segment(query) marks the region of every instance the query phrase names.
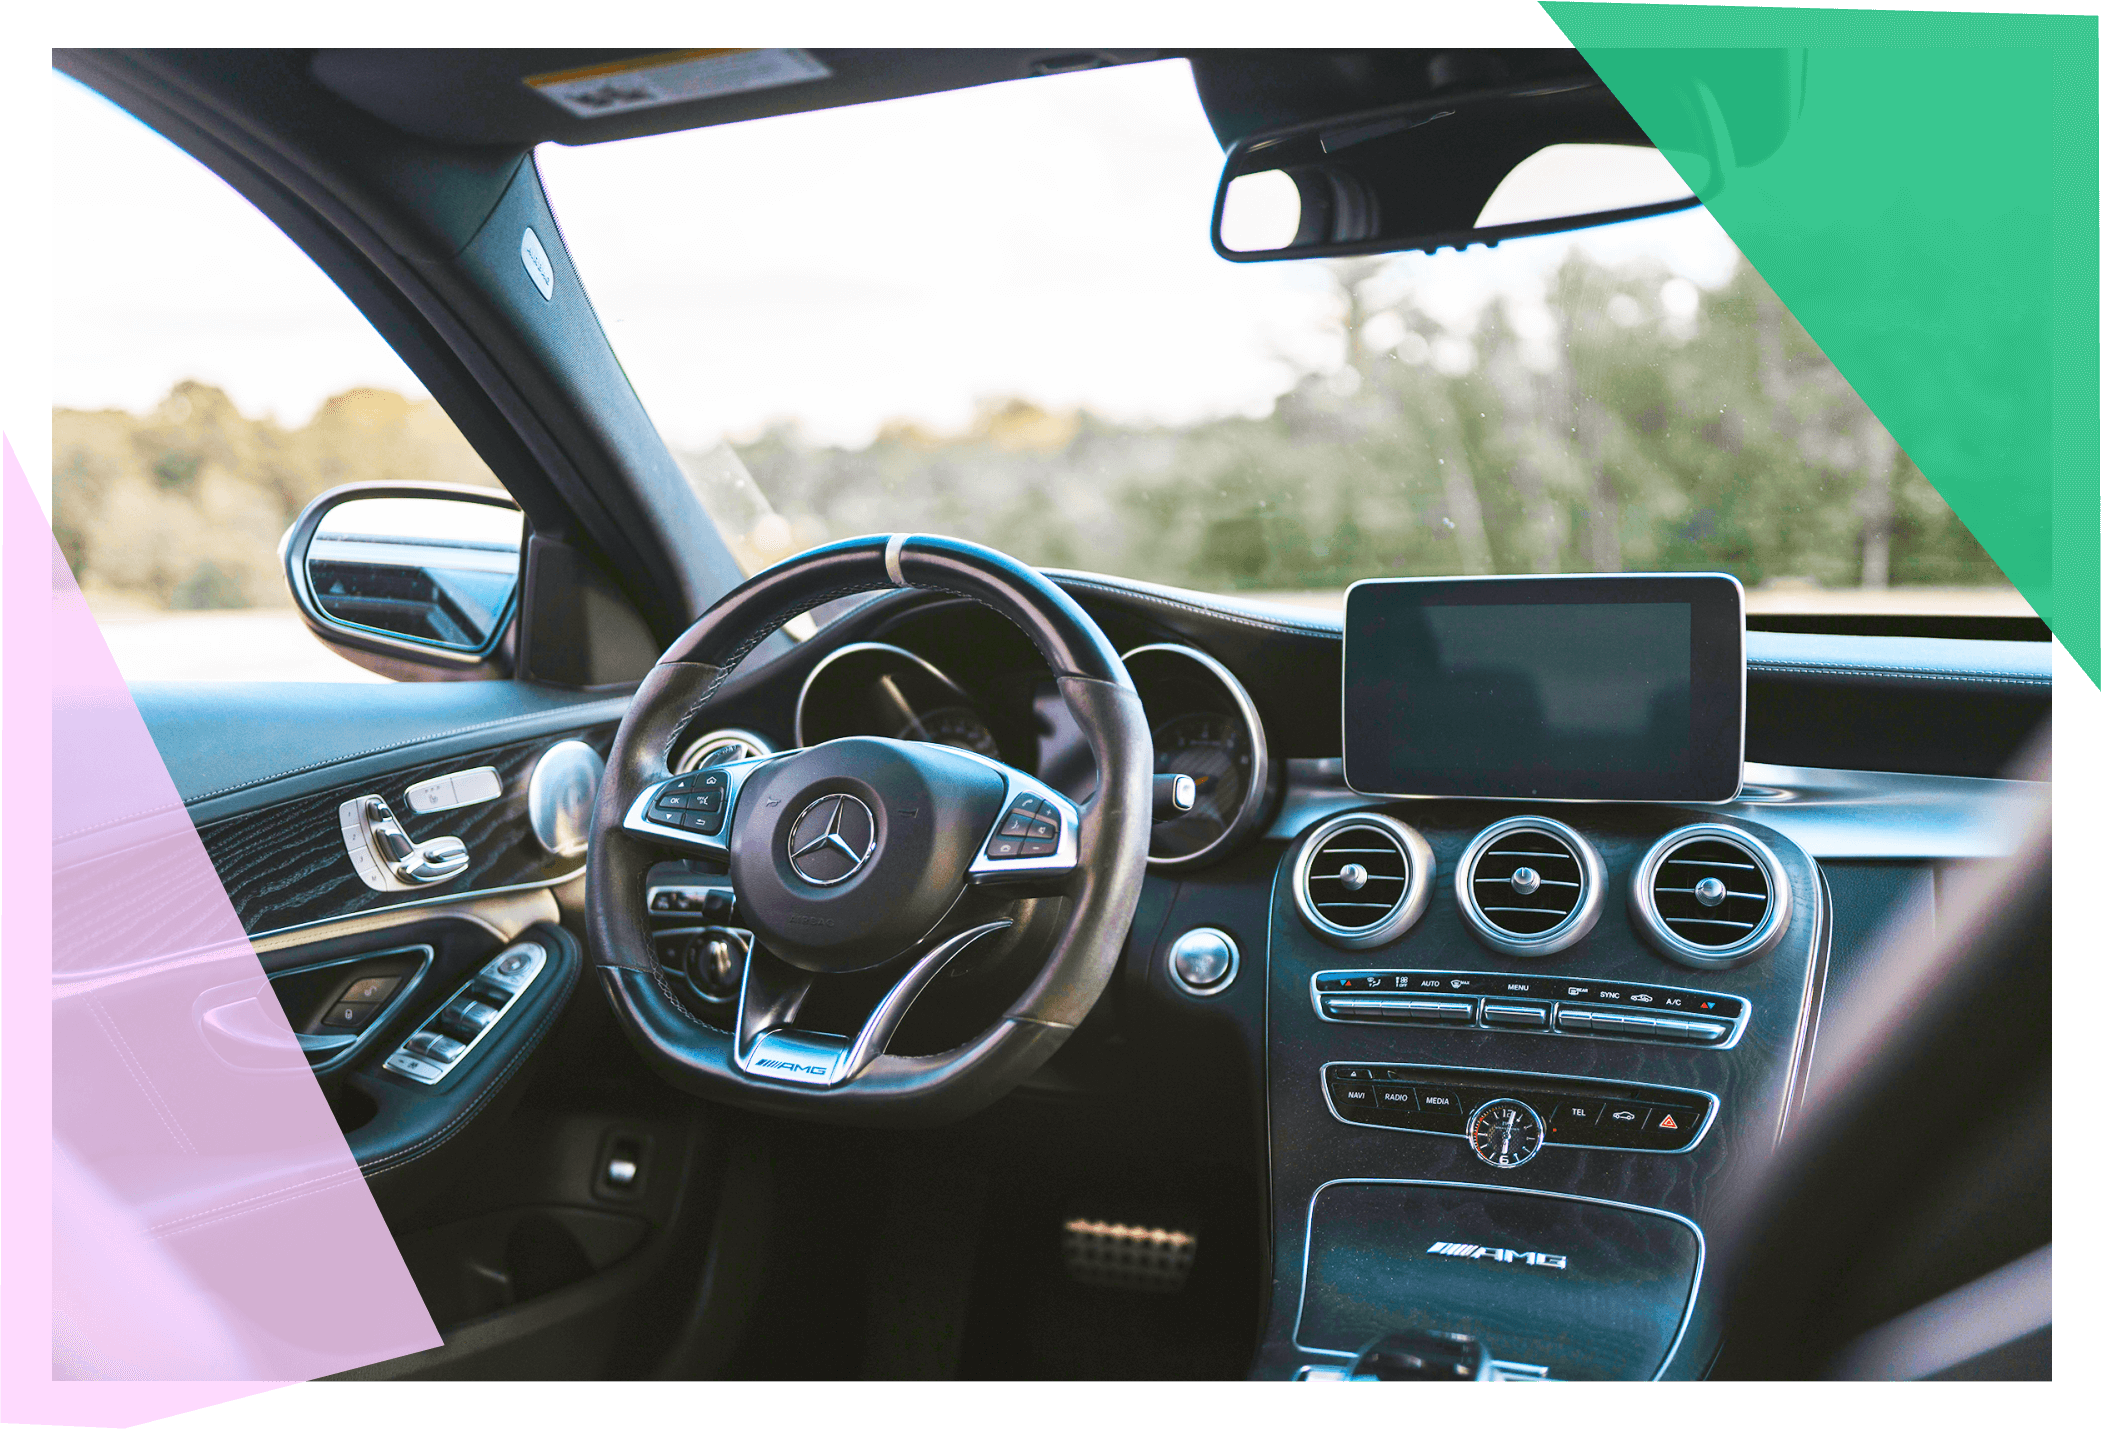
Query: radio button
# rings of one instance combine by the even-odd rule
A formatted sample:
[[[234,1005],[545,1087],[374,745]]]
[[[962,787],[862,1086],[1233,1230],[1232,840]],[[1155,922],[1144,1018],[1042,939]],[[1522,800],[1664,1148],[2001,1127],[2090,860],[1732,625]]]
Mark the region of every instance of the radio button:
[[[1391,1082],[1374,1082],[1372,1086],[1374,1097],[1374,1110],[1382,1121],[1406,1124],[1412,1122],[1418,1109],[1415,1088],[1406,1084]]]

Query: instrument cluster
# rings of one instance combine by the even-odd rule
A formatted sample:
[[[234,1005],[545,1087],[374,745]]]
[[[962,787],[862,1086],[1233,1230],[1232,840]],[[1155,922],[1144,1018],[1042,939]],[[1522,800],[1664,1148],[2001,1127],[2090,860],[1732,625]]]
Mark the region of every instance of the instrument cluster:
[[[951,745],[1006,763],[1083,802],[1094,793],[1093,758],[1046,670],[976,670],[968,683],[901,645],[869,641],[843,646],[818,663],[804,683],[795,706],[795,744],[802,748],[849,735],[870,735]],[[1258,712],[1239,681],[1215,659],[1185,644],[1151,644],[1122,652],[1151,722],[1156,774],[1187,774],[1196,785],[1195,807],[1154,827],[1150,860],[1157,869],[1189,869],[1223,857],[1256,835],[1273,807],[1277,781]]]

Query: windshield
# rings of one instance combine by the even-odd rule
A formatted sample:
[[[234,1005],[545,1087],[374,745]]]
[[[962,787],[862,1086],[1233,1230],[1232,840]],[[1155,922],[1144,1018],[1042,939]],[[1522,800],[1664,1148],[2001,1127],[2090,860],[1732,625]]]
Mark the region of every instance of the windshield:
[[[564,232],[629,377],[748,569],[841,536],[893,529],[965,536],[1040,564],[1326,604],[1367,576],[1724,569],[1745,582],[1753,610],[2028,614],[1996,567],[1704,210],[1437,256],[1233,265],[1211,252],[1206,231],[1220,157],[1184,61],[1168,61],[571,149],[548,144],[537,155]]]

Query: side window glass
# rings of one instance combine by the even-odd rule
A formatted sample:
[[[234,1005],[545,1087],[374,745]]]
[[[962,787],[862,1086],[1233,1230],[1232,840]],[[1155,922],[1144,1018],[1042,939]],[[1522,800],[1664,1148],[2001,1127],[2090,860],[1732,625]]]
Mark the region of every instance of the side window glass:
[[[215,175],[131,116],[70,79],[52,77],[55,152],[53,518],[59,543],[127,680],[380,680],[313,639],[292,606],[277,549],[290,523],[316,494],[347,482],[388,480],[497,485],[495,478],[406,366],[335,285],[273,223]]]

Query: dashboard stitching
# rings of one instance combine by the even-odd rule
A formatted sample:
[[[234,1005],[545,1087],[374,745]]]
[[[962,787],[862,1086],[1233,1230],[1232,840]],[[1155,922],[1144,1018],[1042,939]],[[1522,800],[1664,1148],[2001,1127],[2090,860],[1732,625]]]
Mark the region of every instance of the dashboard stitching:
[[[230,1210],[211,1219],[163,1231],[152,1232],[152,1238],[158,1240],[170,1239],[220,1223],[275,1209],[294,1201],[342,1187],[359,1183],[353,1173],[345,1173],[327,1179],[327,1183],[285,1195],[268,1198],[266,1204],[246,1206],[240,1209]]]
[[[544,719],[551,711],[541,711],[486,721],[415,737],[353,753],[316,761],[307,765],[214,790],[182,801],[185,808],[220,797],[326,767],[471,733]],[[608,722],[602,718],[578,722],[576,728]],[[84,828],[75,833],[92,832]]]
[[[2047,689],[2053,683],[2049,677],[1994,674],[1978,671],[1938,671],[1916,666],[1879,666],[1766,661],[1753,658],[1747,662],[1750,668],[1769,672],[1846,675],[1903,680],[1925,679],[1963,683],[1987,683],[2014,684]]]
[[[1052,578],[1062,585],[1083,587],[1101,593],[1143,600],[1196,614],[1262,629],[1309,635],[1341,641],[1343,632],[1326,627],[1252,616],[1219,608],[1200,605],[1129,587],[1060,575]]]
[[[667,1001],[686,1019],[704,1030],[720,1034],[721,1030],[712,1026],[700,1019],[687,1008],[677,996],[674,988],[659,966],[651,966],[647,970],[665,995]]]

